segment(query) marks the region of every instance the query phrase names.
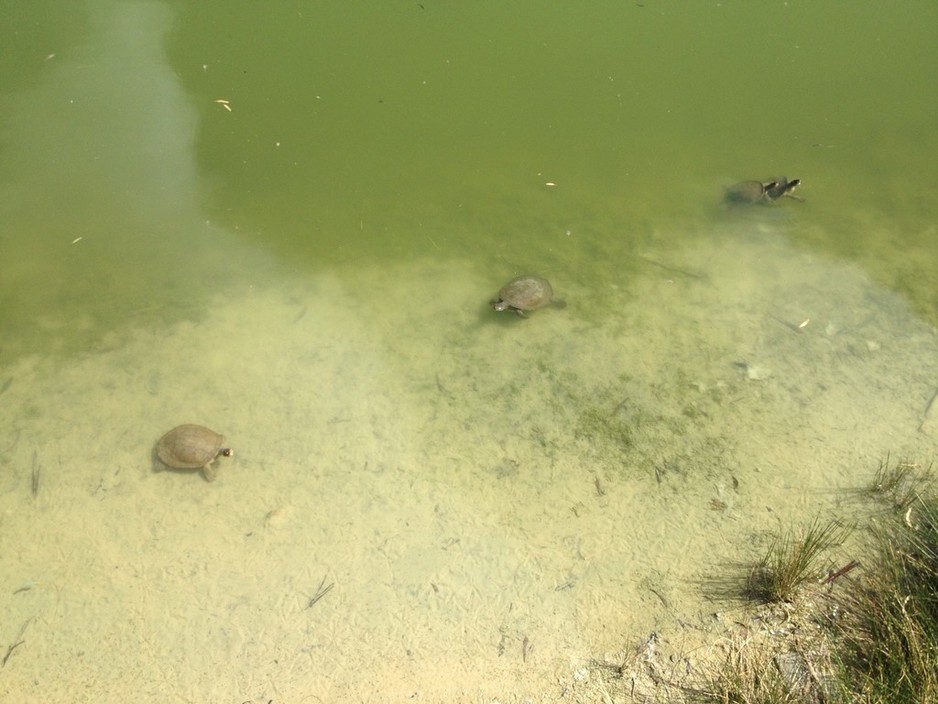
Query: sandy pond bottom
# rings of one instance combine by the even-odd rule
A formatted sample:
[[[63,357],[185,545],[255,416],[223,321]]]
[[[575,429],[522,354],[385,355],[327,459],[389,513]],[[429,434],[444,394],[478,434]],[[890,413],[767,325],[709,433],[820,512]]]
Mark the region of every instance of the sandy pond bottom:
[[[589,694],[590,664],[630,653],[655,630],[675,640],[718,627],[700,585],[733,561],[757,553],[759,533],[823,514],[845,515],[840,490],[862,484],[886,452],[928,458],[936,441],[917,430],[938,378],[936,332],[916,320],[901,300],[874,287],[861,272],[791,248],[777,234],[762,232],[701,238],[699,252],[648,252],[643,274],[600,291],[547,271],[570,305],[521,319],[492,313],[484,303],[501,282],[463,262],[420,261],[405,267],[346,272],[227,291],[195,320],[137,330],[121,342],[64,363],[30,357],[3,371],[12,381],[0,399],[0,608],[0,655],[9,654],[0,674],[2,699],[45,702],[168,701],[192,702],[549,701],[599,700],[599,689]],[[200,422],[224,433],[235,452],[210,484],[196,473],[152,472],[151,449],[162,432],[181,422]],[[34,469],[41,478],[35,498],[30,489]]]

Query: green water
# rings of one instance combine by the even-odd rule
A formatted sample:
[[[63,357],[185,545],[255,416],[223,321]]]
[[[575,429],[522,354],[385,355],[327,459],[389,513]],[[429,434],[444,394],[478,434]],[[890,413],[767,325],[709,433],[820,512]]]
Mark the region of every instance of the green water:
[[[887,451],[927,459],[936,445],[919,427],[938,379],[937,91],[936,3],[722,2],[461,3],[433,0],[384,2],[8,2],[0,18],[0,527],[17,550],[4,550],[0,648],[28,626],[0,681],[12,694],[61,702],[77,681],[101,702],[162,690],[162,672],[177,672],[182,700],[372,700],[376,697],[519,701],[579,675],[580,667],[698,617],[708,632],[716,628],[695,584],[773,527],[839,509],[838,491],[858,485]],[[162,432],[181,422],[202,422],[224,432],[235,451],[211,486],[193,475],[150,471],[152,445]],[[538,310],[525,321],[487,306],[504,281],[528,271],[549,277],[568,307]],[[735,210],[722,205],[723,189],[738,180],[802,178],[797,200]],[[323,578],[337,586],[313,608],[306,605]]]
[[[35,330],[36,318],[62,318],[54,343],[74,352],[89,342],[66,323],[81,311],[103,335],[143,308],[178,304],[177,287],[196,308],[227,278],[250,276],[255,259],[243,260],[237,245],[248,244],[293,267],[314,271],[426,255],[465,258],[497,280],[516,268],[551,268],[581,254],[584,242],[563,236],[567,230],[589,234],[588,246],[608,257],[588,256],[575,278],[599,277],[614,253],[636,247],[657,230],[675,243],[715,224],[710,209],[727,183],[781,173],[804,180],[799,242],[814,250],[858,261],[879,281],[911,295],[922,314],[935,322],[935,297],[919,281],[935,279],[934,172],[936,97],[932,85],[938,12],[932,3],[863,5],[844,13],[838,4],[732,3],[591,3],[585,9],[494,3],[315,3],[276,8],[256,3],[127,4],[119,13],[105,2],[62,10],[56,3],[9,3],[5,12],[3,181],[0,295],[6,356],[49,347],[48,336]],[[221,228],[214,236],[204,233],[206,220]]]

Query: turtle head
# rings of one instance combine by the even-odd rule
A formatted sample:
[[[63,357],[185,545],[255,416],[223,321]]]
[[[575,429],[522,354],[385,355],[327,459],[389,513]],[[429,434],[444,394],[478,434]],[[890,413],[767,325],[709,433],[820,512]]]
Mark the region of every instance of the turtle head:
[[[792,193],[800,184],[800,179],[794,179],[790,181],[784,177],[779,177],[765,186],[767,197],[771,200],[776,200],[782,197],[792,197]]]
[[[499,299],[491,303],[494,310],[499,312],[505,310],[510,306],[507,302],[501,299]]]

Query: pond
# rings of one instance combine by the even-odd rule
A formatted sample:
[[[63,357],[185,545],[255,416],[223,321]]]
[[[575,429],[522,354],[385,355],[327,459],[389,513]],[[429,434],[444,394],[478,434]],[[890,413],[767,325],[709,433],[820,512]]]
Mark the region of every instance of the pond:
[[[31,701],[124,701],[140,697],[182,701],[573,701],[573,692],[591,692],[590,664],[625,657],[654,636],[692,644],[728,626],[700,585],[760,550],[766,534],[819,516],[851,519],[844,493],[866,482],[887,454],[930,462],[938,441],[925,414],[938,386],[938,197],[934,188],[938,111],[935,3],[869,3],[844,14],[840,2],[593,2],[585,6],[424,0],[279,3],[85,0],[68,4],[10,0],[3,15],[5,62],[0,73],[0,524],[2,693]],[[163,433],[186,422],[222,433],[233,454],[215,459],[216,480],[160,465],[153,448]],[[564,304],[517,315],[490,306],[505,282],[526,273],[545,277]],[[729,206],[724,190],[740,180],[801,179],[793,196],[755,205]]]

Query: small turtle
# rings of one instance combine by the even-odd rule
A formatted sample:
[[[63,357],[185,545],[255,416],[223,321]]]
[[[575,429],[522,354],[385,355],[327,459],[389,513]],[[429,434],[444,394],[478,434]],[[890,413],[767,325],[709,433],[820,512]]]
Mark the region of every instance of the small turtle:
[[[194,424],[185,424],[176,427],[166,433],[156,444],[156,454],[160,461],[167,466],[176,469],[200,469],[204,478],[208,481],[214,480],[217,472],[210,466],[217,456],[232,456],[232,449],[223,447],[224,437],[208,428]]]
[[[791,193],[800,185],[800,179],[794,179],[790,181],[784,177],[777,177],[765,182],[753,180],[743,181],[727,188],[725,194],[725,201],[733,205],[742,204],[764,204],[773,202],[783,197],[799,198]]]
[[[495,311],[511,310],[524,318],[525,311],[535,310],[551,303],[562,307],[564,303],[558,300],[553,300],[553,290],[551,285],[546,279],[533,275],[523,275],[511,280],[500,289],[497,299],[491,304]]]

